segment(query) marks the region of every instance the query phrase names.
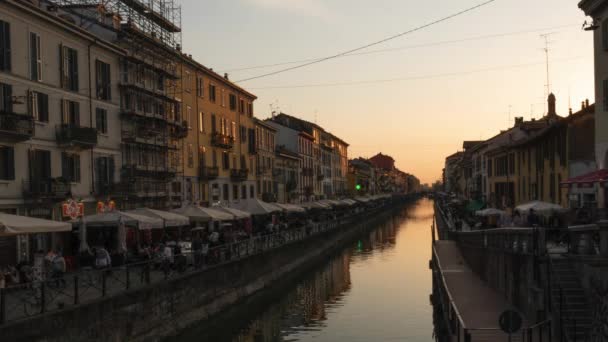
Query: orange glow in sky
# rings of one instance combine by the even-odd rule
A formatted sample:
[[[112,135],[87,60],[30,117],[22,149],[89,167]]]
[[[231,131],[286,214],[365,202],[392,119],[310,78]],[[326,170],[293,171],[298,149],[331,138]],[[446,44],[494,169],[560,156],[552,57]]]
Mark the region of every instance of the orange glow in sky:
[[[364,53],[337,59],[265,78],[239,83],[258,96],[255,110],[258,118],[270,117],[271,108],[315,122],[350,143],[349,157],[370,157],[379,152],[392,155],[400,169],[415,174],[425,183],[440,179],[445,157],[461,149],[462,140],[487,139],[512,124],[514,116],[540,118],[546,110],[546,75],[543,33],[549,33],[551,91],[557,95],[558,114],[567,116],[569,104],[576,111],[584,99],[594,102],[592,33],[583,31],[580,26],[587,19],[572,0],[498,0],[492,4],[457,18],[363,51]],[[432,2],[405,0],[356,1],[348,0],[240,0],[203,2],[194,0],[182,0],[184,52],[193,54],[197,60],[221,73],[228,72],[231,80],[238,80],[295,65],[291,64],[267,66],[328,56],[378,40],[446,16],[482,2],[478,0],[439,0]]]

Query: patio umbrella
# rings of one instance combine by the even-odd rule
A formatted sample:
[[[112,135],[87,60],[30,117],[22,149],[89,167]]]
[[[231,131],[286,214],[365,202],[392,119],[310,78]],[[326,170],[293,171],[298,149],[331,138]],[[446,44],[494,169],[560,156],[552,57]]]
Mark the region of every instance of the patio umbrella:
[[[203,207],[191,205],[180,208],[172,210],[172,212],[188,217],[192,221],[226,221],[233,220],[233,216],[221,210]]]
[[[163,220],[164,227],[175,227],[186,226],[190,223],[188,217],[176,213],[158,210],[146,208],[140,208],[126,212],[130,213]]]
[[[248,212],[230,207],[216,206],[217,207],[213,207],[213,209],[220,210],[234,216],[235,219],[240,220],[238,219],[243,219],[250,218],[251,216],[252,215]]]
[[[480,210],[476,211],[475,214],[477,216],[487,217],[490,216],[501,216],[507,213],[505,211],[494,208],[486,208],[488,209]]]
[[[514,209],[517,211],[526,214],[533,210],[537,213],[541,214],[562,213],[568,211],[568,210],[564,208],[559,205],[553,203],[538,201],[533,201],[518,206]]]
[[[272,204],[262,201],[258,199],[249,199],[247,200],[238,202],[238,203],[231,205],[231,207],[251,213],[253,215],[260,215],[269,214],[275,212],[282,211],[282,209]]]
[[[6,236],[24,234],[29,234],[46,233],[72,231],[72,225],[67,222],[61,222],[16,215],[0,213],[0,236]]]
[[[303,207],[291,204],[285,203],[276,203],[273,205],[275,205],[283,209],[284,211],[289,212],[299,212],[301,213],[307,211]]]
[[[87,226],[119,226],[120,224],[137,226],[137,228],[142,230],[153,229],[163,229],[163,221],[159,218],[154,218],[129,212],[115,211],[117,210],[91,215],[85,217]],[[79,223],[79,220],[75,220],[71,223]]]

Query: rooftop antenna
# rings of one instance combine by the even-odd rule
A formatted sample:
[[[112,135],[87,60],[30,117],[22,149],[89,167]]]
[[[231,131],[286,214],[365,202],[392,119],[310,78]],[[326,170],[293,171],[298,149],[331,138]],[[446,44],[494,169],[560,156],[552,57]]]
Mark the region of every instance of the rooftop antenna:
[[[545,99],[551,92],[550,76],[549,57],[549,51],[550,53],[549,45],[550,43],[549,38],[550,36],[555,34],[555,32],[549,32],[551,33],[540,34],[541,38],[544,39],[545,46],[543,50],[544,50],[546,59],[546,90]]]
[[[314,123],[317,124],[318,124],[317,119],[318,114],[318,110],[316,108],[314,111]]]

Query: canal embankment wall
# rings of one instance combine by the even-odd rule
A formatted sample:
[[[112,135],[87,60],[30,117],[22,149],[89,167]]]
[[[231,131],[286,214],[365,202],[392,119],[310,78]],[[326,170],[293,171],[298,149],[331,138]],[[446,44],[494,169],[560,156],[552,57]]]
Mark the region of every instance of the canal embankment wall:
[[[414,198],[407,198],[370,213],[356,217],[332,231],[252,257],[201,271],[187,274],[145,287],[128,291],[92,302],[20,321],[10,323],[0,327],[1,341],[158,341],[177,334],[182,330],[213,316],[239,303],[252,295],[270,287],[282,278],[295,275],[323,259],[361,234],[388,220]]]

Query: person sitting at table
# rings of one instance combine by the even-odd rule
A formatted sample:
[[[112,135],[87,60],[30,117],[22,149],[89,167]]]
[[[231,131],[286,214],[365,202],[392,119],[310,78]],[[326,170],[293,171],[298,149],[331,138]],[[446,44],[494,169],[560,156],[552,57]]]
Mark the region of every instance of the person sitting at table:
[[[99,247],[101,248],[96,248],[96,252],[95,265],[96,268],[101,269],[110,268],[112,264],[111,259],[111,257],[109,253],[104,247]]]

